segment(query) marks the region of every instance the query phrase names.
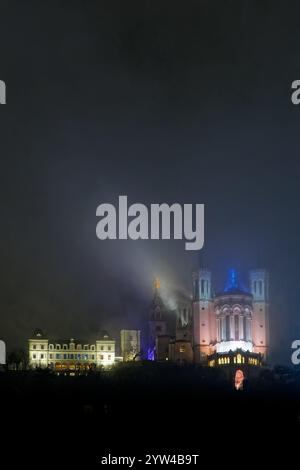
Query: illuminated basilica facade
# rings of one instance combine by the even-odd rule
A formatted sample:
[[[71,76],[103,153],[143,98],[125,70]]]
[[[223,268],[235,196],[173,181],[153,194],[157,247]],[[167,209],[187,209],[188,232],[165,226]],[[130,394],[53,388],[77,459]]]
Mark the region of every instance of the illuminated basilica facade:
[[[240,284],[235,271],[231,269],[227,283],[223,291],[213,294],[211,272],[206,269],[200,269],[193,277],[193,299],[191,303],[187,302],[185,308],[179,308],[176,315],[176,326],[170,329],[170,316],[165,308],[159,292],[159,284],[156,284],[154,298],[150,309],[149,328],[149,343],[148,358],[163,361],[167,360],[179,363],[200,363],[212,366],[236,366],[241,365],[245,367],[260,366],[267,361],[269,350],[269,280],[268,273],[262,269],[252,270],[249,274],[249,284],[247,288]]]

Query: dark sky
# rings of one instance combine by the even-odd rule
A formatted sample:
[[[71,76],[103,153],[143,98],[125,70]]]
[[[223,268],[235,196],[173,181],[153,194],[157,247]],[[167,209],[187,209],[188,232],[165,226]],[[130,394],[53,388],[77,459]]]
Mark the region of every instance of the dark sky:
[[[253,0],[227,1],[199,0],[173,1],[26,1],[2,0],[0,8],[0,78],[7,84],[7,106],[0,106],[1,204],[0,312],[0,332],[10,348],[23,346],[34,328],[40,327],[52,336],[88,336],[104,327],[116,335],[121,327],[140,327],[145,319],[145,308],[150,301],[153,277],[159,275],[171,302],[174,289],[189,293],[191,285],[191,271],[198,263],[198,254],[185,251],[183,242],[153,241],[98,241],[95,235],[96,207],[102,202],[116,202],[119,194],[127,194],[130,202],[157,203],[161,202],[202,203],[206,205],[204,262],[213,270],[216,289],[223,285],[228,267],[236,267],[246,282],[248,270],[258,265],[268,268],[271,278],[271,336],[275,360],[289,359],[291,340],[300,336],[300,313],[298,309],[300,240],[299,203],[299,163],[298,144],[300,109],[290,103],[291,81],[300,78],[300,4],[296,1]]]

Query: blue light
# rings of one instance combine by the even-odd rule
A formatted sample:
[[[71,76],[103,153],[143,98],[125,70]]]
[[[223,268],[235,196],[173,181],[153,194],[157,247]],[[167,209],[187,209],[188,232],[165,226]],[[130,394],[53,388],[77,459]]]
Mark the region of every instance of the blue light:
[[[224,289],[224,292],[241,291],[247,293],[248,293],[248,289],[245,288],[243,284],[240,283],[236,269],[232,268],[228,270],[228,279]]]
[[[147,355],[147,359],[151,361],[154,361],[155,357],[154,356],[154,349],[148,348]]]
[[[230,268],[229,271],[228,280],[226,286],[224,290],[226,292],[231,290],[238,289],[238,277],[237,272],[234,268]]]

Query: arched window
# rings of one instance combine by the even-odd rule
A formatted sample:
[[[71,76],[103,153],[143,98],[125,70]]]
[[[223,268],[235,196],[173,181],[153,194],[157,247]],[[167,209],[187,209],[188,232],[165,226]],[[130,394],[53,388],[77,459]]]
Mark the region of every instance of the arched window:
[[[235,340],[239,340],[240,339],[239,336],[239,315],[235,315],[234,318],[234,326],[235,336]]]
[[[228,315],[226,315],[226,339],[228,342],[231,338],[230,337],[230,316]]]

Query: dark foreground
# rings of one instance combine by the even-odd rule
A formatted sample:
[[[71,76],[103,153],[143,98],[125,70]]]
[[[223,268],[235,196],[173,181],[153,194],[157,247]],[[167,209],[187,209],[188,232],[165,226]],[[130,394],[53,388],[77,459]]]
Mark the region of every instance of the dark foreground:
[[[298,452],[300,441],[300,377],[295,373],[263,371],[259,377],[248,382],[244,392],[236,392],[220,370],[170,366],[172,365],[140,364],[122,365],[112,372],[73,377],[52,375],[44,371],[2,373],[0,377],[1,407],[2,411],[1,426],[3,433],[1,451],[3,462],[6,457],[10,469],[15,463],[30,464],[33,469],[42,468],[44,464],[54,465],[58,468],[75,464],[90,465],[94,468],[101,468],[100,457],[109,455],[136,456],[143,459],[146,454],[200,454],[199,463],[213,467],[217,465],[256,465],[258,469],[265,464],[269,464],[272,457],[284,463],[284,468],[288,467],[290,461]],[[142,463],[136,463],[134,468],[142,467]]]

